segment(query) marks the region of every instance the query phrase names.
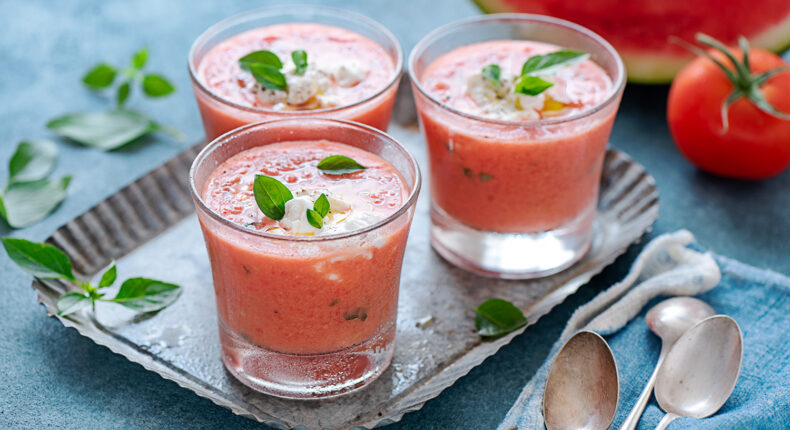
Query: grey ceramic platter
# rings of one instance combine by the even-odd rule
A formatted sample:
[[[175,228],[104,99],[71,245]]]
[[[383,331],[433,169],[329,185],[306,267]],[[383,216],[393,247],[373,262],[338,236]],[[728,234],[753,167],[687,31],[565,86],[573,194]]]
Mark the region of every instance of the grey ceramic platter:
[[[183,285],[185,291],[175,304],[154,316],[139,317],[116,306],[98,306],[95,313],[81,313],[59,320],[93,341],[236,413],[278,428],[323,429],[370,428],[397,421],[407,412],[417,410],[520,333],[524,328],[493,341],[483,341],[474,330],[474,308],[489,297],[502,297],[521,307],[531,325],[583,285],[647,232],[658,215],[658,194],[653,180],[638,163],[612,148],[606,154],[598,211],[597,234],[591,250],[580,262],[560,273],[543,279],[526,281],[502,281],[474,276],[448,264],[432,251],[429,242],[429,187],[425,185],[415,215],[404,262],[399,305],[395,355],[392,365],[380,378],[363,390],[329,400],[291,401],[260,394],[237,382],[221,364],[213,290],[208,259],[189,193],[186,173],[201,144],[190,148],[57,230],[48,240],[71,256],[76,274],[89,279],[115,258],[120,277],[145,276]],[[425,167],[425,153],[407,93],[400,95],[390,133],[410,149]],[[56,281],[36,281],[33,285],[50,315],[55,315],[57,298],[69,288]],[[416,324],[430,318],[431,324]]]

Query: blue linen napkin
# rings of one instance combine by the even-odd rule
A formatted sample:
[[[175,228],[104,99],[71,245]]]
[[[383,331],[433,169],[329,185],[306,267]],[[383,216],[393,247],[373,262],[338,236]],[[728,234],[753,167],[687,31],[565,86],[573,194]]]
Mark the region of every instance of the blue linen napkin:
[[[744,353],[741,373],[733,394],[719,411],[711,417],[703,419],[681,418],[670,424],[669,430],[687,429],[790,429],[790,278],[775,272],[758,269],[725,257],[708,253],[704,255],[713,257],[721,270],[721,279],[717,286],[697,296],[711,305],[718,313],[730,315],[740,324],[744,338]],[[612,428],[618,428],[634,404],[653,369],[661,348],[660,340],[647,328],[644,318],[647,311],[666,296],[652,298],[622,329],[597,329],[608,341],[615,355],[620,379],[620,395],[617,413]],[[556,354],[568,337],[565,332],[534,377],[528,384],[500,426],[499,430],[544,428],[542,414],[542,399],[546,376]],[[664,414],[653,397],[648,404],[637,429],[653,429]],[[608,289],[590,303],[607,294]]]

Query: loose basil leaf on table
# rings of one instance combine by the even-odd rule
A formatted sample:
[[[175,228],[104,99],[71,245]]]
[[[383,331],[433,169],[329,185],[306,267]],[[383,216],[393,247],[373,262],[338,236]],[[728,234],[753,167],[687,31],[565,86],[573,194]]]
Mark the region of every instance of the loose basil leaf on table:
[[[116,96],[116,104],[119,109],[122,108],[126,101],[127,101],[131,91],[131,81],[127,81],[119,85],[117,89]]]
[[[117,278],[117,266],[113,263],[103,274],[101,278],[99,283],[98,288],[102,288],[111,286],[115,282]]]
[[[34,181],[46,178],[51,173],[55,166],[57,158],[57,147],[53,142],[44,140],[39,140],[35,141],[24,141],[19,144],[9,163],[9,183],[20,182]]]
[[[148,56],[148,52],[147,48],[142,48],[133,55],[132,60],[132,67],[137,70],[140,70],[146,65]]]
[[[277,179],[263,175],[256,175],[253,186],[254,196],[257,204],[263,213],[268,217],[274,220],[278,220],[282,219],[285,213],[285,203],[293,198],[291,191]]]
[[[90,298],[79,292],[70,292],[63,295],[59,298],[57,303],[58,315],[65,316],[81,310],[92,305],[92,301]]]
[[[317,168],[321,170],[326,174],[339,175],[358,172],[366,169],[366,167],[349,157],[341,155],[332,155],[323,159],[318,163]]]
[[[48,122],[46,127],[59,135],[70,139],[84,145],[93,147],[107,151],[119,148],[155,130],[157,125],[148,117],[138,112],[130,110],[111,110],[106,112],[92,113],[77,113],[63,115]]]
[[[58,180],[43,179],[35,181],[10,183],[0,196],[0,214],[12,228],[21,228],[31,225],[43,219],[51,212],[65,199],[71,178],[69,175]]]
[[[142,84],[144,93],[150,97],[163,97],[175,92],[175,87],[164,77],[157,74],[146,74],[143,78]]]
[[[146,278],[139,277],[128,279],[122,284],[118,293],[114,298],[104,300],[122,305],[138,312],[146,313],[158,311],[168,306],[177,300],[182,291],[181,287],[177,285]]]
[[[2,243],[9,257],[13,261],[21,268],[36,278],[45,279],[64,279],[75,281],[70,260],[67,255],[57,248],[48,244],[32,242],[24,239],[10,238],[3,238]]]
[[[95,90],[101,90],[111,86],[117,74],[116,69],[110,65],[105,63],[99,63],[91,69],[83,76],[82,81],[88,88]]]
[[[516,330],[526,325],[527,321],[522,312],[511,303],[503,299],[495,298],[487,300],[475,309],[476,315],[475,324],[479,335],[483,337],[498,337]]]

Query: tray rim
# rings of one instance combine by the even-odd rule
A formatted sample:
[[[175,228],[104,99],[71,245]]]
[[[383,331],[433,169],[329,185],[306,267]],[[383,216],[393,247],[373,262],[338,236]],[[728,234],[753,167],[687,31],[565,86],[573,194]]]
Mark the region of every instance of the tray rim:
[[[646,179],[650,198],[648,205],[646,226],[642,228],[637,238],[617,250],[599,264],[599,270],[585,272],[561,284],[523,310],[528,321],[526,326],[493,341],[481,340],[465,352],[460,354],[437,368],[435,372],[403,392],[375,416],[363,416],[347,423],[348,428],[368,429],[399,422],[405,414],[419,410],[430,400],[437,397],[445,390],[511,341],[565,300],[626,252],[629,246],[641,242],[645,234],[651,231],[654,223],[658,217],[659,201],[655,180],[644,167],[622,151],[609,147],[606,154],[607,160],[611,155],[639,169]],[[70,290],[67,285],[59,281],[33,279],[31,287],[38,292],[38,300],[46,308],[48,316],[56,317],[64,326],[74,329],[81,335],[134,363],[203,397],[222,407],[229,409],[235,414],[278,428],[304,428],[301,424],[285,425],[278,418],[260,410],[249,410],[217,390],[211,390],[210,386],[156,357],[153,353],[136,348],[134,344],[123,337],[103,328],[94,318],[81,315],[64,317],[57,315],[57,306],[54,294],[59,295]],[[59,233],[75,222],[94,212],[109,200],[175,164],[190,161],[205,142],[200,141],[151,170],[61,226],[45,242],[61,247],[73,259],[72,254],[60,246]],[[180,211],[176,207],[173,212],[174,219],[158,228],[152,228],[135,241],[133,246],[116,255],[103,256],[106,261],[128,254],[195,212],[190,199],[189,209]],[[85,270],[77,263],[74,270],[77,275],[90,276],[98,271]],[[435,387],[430,387],[430,382],[436,378],[447,379]],[[470,352],[478,349],[476,355]]]

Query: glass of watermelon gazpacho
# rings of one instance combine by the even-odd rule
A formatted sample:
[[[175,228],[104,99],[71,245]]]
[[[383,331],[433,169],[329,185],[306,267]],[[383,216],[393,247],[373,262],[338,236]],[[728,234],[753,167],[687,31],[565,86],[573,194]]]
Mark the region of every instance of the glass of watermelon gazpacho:
[[[213,141],[197,156],[190,173],[193,197],[210,259],[217,306],[222,359],[227,369],[246,385],[269,394],[291,398],[318,398],[342,394],[370,383],[386,369],[393,356],[400,274],[407,238],[420,186],[420,174],[416,162],[400,144],[373,127],[340,120],[309,118],[294,118],[258,123],[242,127]]]
[[[326,117],[356,121],[383,130],[387,129],[402,70],[402,53],[398,41],[386,28],[369,18],[347,11],[315,6],[301,5],[258,9],[237,15],[215,24],[198,37],[190,51],[188,64],[194,90],[208,141],[240,126],[264,120],[291,117]]]
[[[449,261],[465,269],[487,276],[518,279],[544,276],[564,269],[582,257],[592,243],[601,171],[607,143],[624,86],[625,71],[619,55],[605,40],[583,27],[559,19],[525,14],[506,14],[471,18],[439,28],[420,41],[410,56],[409,67],[421,128],[426,140],[429,158],[431,195],[431,240],[435,249]]]

